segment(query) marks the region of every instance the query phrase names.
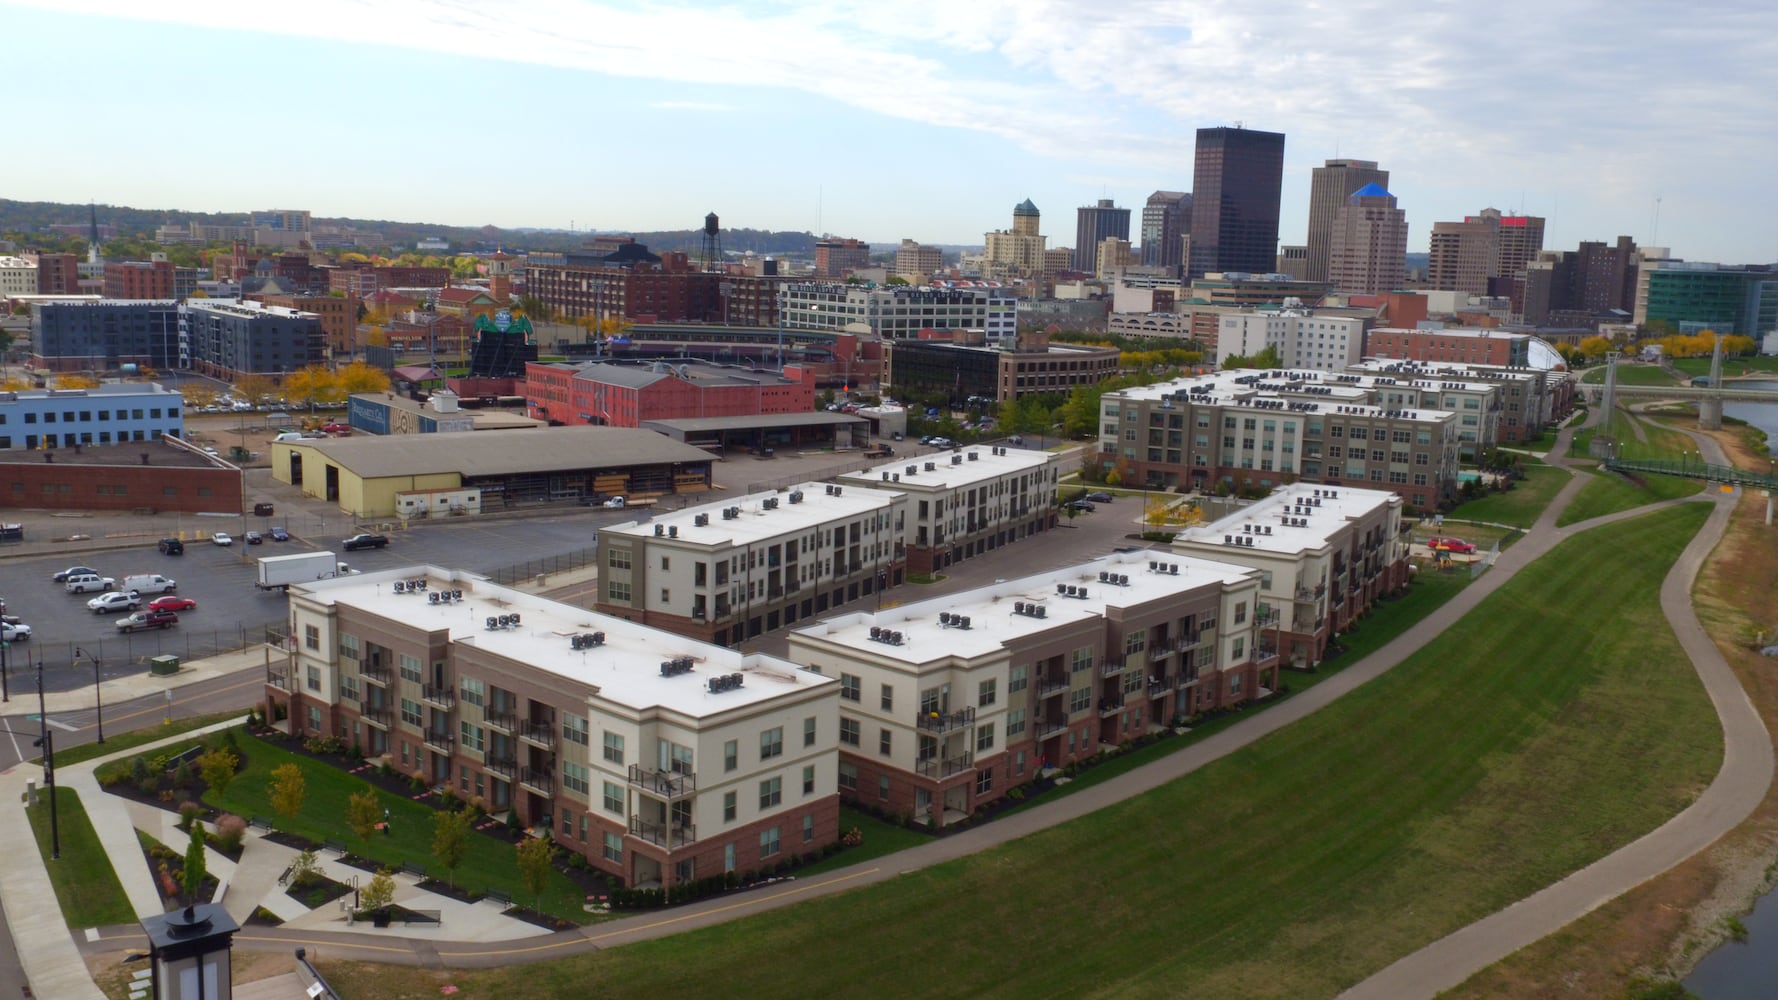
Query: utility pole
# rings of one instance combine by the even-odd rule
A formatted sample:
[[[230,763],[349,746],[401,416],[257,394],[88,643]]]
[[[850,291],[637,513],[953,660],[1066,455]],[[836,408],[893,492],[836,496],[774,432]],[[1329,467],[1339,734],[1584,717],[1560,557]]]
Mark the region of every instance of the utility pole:
[[[102,693],[101,680],[102,658],[96,655],[91,657],[94,666],[95,686],[95,702],[97,735],[96,742],[102,745],[105,741],[103,732],[102,709]],[[76,647],[76,658],[88,656],[80,647]]]

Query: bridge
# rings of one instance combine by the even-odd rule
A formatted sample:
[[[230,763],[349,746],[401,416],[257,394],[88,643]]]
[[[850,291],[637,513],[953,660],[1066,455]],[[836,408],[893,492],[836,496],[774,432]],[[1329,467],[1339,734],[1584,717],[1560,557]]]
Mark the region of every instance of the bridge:
[[[1660,386],[1628,385],[1620,382],[1613,387],[1614,396],[1683,400],[1710,400],[1763,403],[1778,403],[1778,389],[1751,387],[1729,382],[1721,386]],[[1605,386],[1601,383],[1581,383],[1579,388],[1589,402],[1596,403],[1603,394]],[[1766,381],[1778,381],[1769,377]]]
[[[1778,490],[1778,474],[1752,472],[1732,466],[1707,463],[1701,461],[1633,460],[1608,455],[1601,463],[1604,468],[1617,473],[1646,475],[1651,474],[1674,476],[1755,489]]]

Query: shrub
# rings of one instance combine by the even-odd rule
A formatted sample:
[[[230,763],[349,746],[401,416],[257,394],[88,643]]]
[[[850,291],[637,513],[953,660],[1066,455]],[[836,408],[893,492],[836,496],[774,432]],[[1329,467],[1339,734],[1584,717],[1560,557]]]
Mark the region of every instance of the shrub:
[[[422,792],[426,789],[426,784],[423,778],[420,774],[415,774],[410,777],[409,784],[411,790],[417,793]]]
[[[291,865],[290,883],[294,888],[301,889],[318,882],[323,876],[318,863],[316,851],[310,848],[299,853]]]
[[[216,739],[216,745],[218,749],[226,749],[232,752],[239,758],[240,750],[238,739],[233,728],[221,730]]]
[[[196,802],[188,800],[181,803],[178,809],[180,820],[179,825],[181,829],[189,828],[195,820],[200,819],[206,811],[205,807]]]
[[[360,893],[360,908],[362,912],[373,913],[387,908],[392,902],[395,889],[395,882],[389,870],[385,869],[378,872]]]
[[[130,762],[129,779],[142,793],[151,793],[159,787],[159,775],[154,770],[145,756],[137,756]]]
[[[340,738],[333,736],[318,736],[307,738],[304,742],[304,749],[315,755],[334,755],[343,754],[345,747],[344,741]]]
[[[239,816],[231,814],[223,814],[215,823],[216,833],[214,838],[220,849],[231,853],[239,849],[246,833],[247,825],[245,820]]]
[[[854,847],[862,845],[864,839],[863,834],[860,828],[854,827],[842,836],[842,843],[848,847]]]
[[[355,739],[350,748],[349,756],[353,760],[362,760],[364,756],[362,745]]]
[[[181,760],[175,769],[172,777],[173,785],[177,788],[186,789],[191,787],[194,781],[194,773],[189,761]]]

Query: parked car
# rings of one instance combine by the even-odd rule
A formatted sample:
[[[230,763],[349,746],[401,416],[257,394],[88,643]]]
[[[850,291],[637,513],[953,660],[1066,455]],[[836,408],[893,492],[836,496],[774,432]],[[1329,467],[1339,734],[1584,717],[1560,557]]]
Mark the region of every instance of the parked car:
[[[98,571],[94,568],[83,566],[74,566],[53,574],[52,581],[58,583],[65,583],[70,577],[90,575],[97,575]]]
[[[1065,505],[1065,509],[1069,509],[1082,512],[1091,512],[1095,510],[1095,506],[1092,502],[1085,500],[1075,500]]]
[[[1089,492],[1080,499],[1097,503],[1111,503],[1114,499],[1113,495],[1103,492]]]
[[[9,622],[0,623],[0,636],[7,642],[21,642],[30,640],[32,630],[30,626],[21,622]]]
[[[602,507],[613,509],[620,509],[625,507],[626,503],[626,498],[622,496],[612,496],[604,501]]]
[[[1443,549],[1450,552],[1462,554],[1472,553],[1476,551],[1476,546],[1459,538],[1440,536],[1436,536],[1428,540],[1428,547],[1435,550]]]
[[[323,425],[320,429],[327,434],[342,435],[348,435],[352,433],[352,429],[349,425],[336,422],[330,422]]]
[[[76,594],[110,591],[117,585],[114,578],[100,576],[92,572],[70,575],[64,582],[66,592]]]
[[[182,540],[170,537],[159,540],[157,548],[161,553],[172,556],[183,555],[184,547]]]
[[[196,610],[197,602],[191,598],[174,595],[169,595],[154,599],[147,606],[149,610],[158,611],[185,611]]]
[[[170,627],[178,623],[179,617],[175,612],[169,611],[141,610],[124,618],[118,619],[115,623],[117,630],[124,633],[145,629]]]
[[[263,543],[263,538],[260,532],[256,530],[250,530],[245,533],[242,540],[249,545],[257,545]]]
[[[213,543],[218,546],[232,546],[233,542],[232,536],[225,532],[215,532],[211,539]]]
[[[150,573],[144,574],[125,575],[117,589],[135,594],[164,594],[173,593],[177,588],[177,581],[160,574]]]
[[[287,530],[281,526],[276,526],[271,529],[269,535],[271,540],[275,542],[284,542],[289,540],[290,536]]]
[[[118,591],[111,591],[91,599],[87,603],[87,607],[96,614],[101,614],[123,610],[133,611],[141,606],[140,598],[131,594]]]
[[[350,551],[367,548],[382,549],[390,543],[386,535],[377,534],[361,533],[343,540],[342,546],[345,551]],[[621,498],[613,498],[620,501],[617,506],[621,506]]]

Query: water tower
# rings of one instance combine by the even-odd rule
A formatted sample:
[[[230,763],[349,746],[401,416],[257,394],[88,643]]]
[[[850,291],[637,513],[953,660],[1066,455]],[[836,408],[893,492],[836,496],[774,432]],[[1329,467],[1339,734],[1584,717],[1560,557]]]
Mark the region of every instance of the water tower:
[[[708,213],[704,219],[701,265],[704,271],[715,271],[721,268],[723,261],[721,245],[719,219],[715,212]]]

